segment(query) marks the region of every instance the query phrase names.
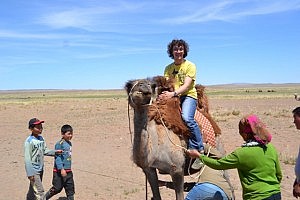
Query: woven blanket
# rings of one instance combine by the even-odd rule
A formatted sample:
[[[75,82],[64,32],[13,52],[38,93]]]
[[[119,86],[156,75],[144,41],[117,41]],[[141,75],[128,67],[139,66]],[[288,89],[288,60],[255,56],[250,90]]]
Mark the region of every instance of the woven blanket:
[[[203,143],[207,143],[211,145],[212,147],[216,147],[216,143],[214,130],[213,127],[210,122],[202,113],[197,110],[196,109],[195,115],[194,117],[200,128],[202,133]]]

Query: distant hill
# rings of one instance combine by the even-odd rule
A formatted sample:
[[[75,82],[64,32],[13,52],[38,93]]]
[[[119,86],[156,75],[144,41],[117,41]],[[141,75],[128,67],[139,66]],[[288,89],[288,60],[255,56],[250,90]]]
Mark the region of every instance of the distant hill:
[[[225,84],[207,85],[203,84],[205,87],[210,88],[229,88],[227,89],[234,88],[259,88],[259,87],[263,88],[286,87],[300,87],[300,83],[284,83],[280,84],[266,83],[255,84],[251,83],[233,83],[229,84]],[[75,92],[84,91],[116,91],[125,90],[121,88],[119,89],[27,89],[7,90],[0,90],[0,93],[4,93],[27,92],[62,92],[71,91]]]
[[[280,84],[266,83],[255,84],[251,83],[233,83],[231,84],[225,84],[209,85],[205,85],[206,87],[217,88],[249,88],[266,87],[300,87],[300,83],[284,83]]]

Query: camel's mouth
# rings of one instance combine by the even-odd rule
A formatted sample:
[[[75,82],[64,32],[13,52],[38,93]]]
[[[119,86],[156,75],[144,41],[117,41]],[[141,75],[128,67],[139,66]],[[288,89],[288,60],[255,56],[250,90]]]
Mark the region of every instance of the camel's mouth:
[[[150,92],[143,91],[145,92],[140,91],[136,91],[132,93],[131,98],[133,104],[138,105],[149,105],[151,102],[152,97],[152,93]]]
[[[150,97],[151,98],[152,93],[151,92],[147,92],[135,91],[134,93],[133,91],[132,97],[137,98],[145,98]]]
[[[144,92],[138,91],[136,92],[139,96],[140,94],[144,96],[150,95],[150,97],[152,93],[150,92]]]

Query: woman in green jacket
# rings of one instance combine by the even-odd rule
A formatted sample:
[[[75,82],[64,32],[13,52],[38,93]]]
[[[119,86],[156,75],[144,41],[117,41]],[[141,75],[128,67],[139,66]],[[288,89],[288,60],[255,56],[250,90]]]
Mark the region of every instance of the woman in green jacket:
[[[230,154],[218,160],[210,158],[204,155],[200,155],[199,153],[187,151],[188,155],[193,158],[200,158],[204,164],[214,169],[223,170],[237,168],[240,180],[243,190],[243,199],[248,200],[281,200],[280,184],[282,177],[282,175],[277,151],[273,145],[269,143],[271,140],[271,135],[268,131],[265,126],[256,115],[248,115],[241,119],[239,123],[239,132],[245,143]]]

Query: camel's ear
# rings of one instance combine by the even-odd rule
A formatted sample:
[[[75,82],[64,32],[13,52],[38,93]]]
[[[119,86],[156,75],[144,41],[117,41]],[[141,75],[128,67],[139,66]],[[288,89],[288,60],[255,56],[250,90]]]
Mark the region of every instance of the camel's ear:
[[[134,82],[135,81],[131,80],[129,81],[125,84],[124,89],[126,90],[127,94],[129,94],[134,84]]]
[[[155,98],[157,97],[157,91],[158,87],[157,89],[157,84],[155,83],[151,83],[152,96]]]
[[[155,92],[155,90],[157,86],[157,84],[155,83],[151,83],[151,86],[152,92]]]

